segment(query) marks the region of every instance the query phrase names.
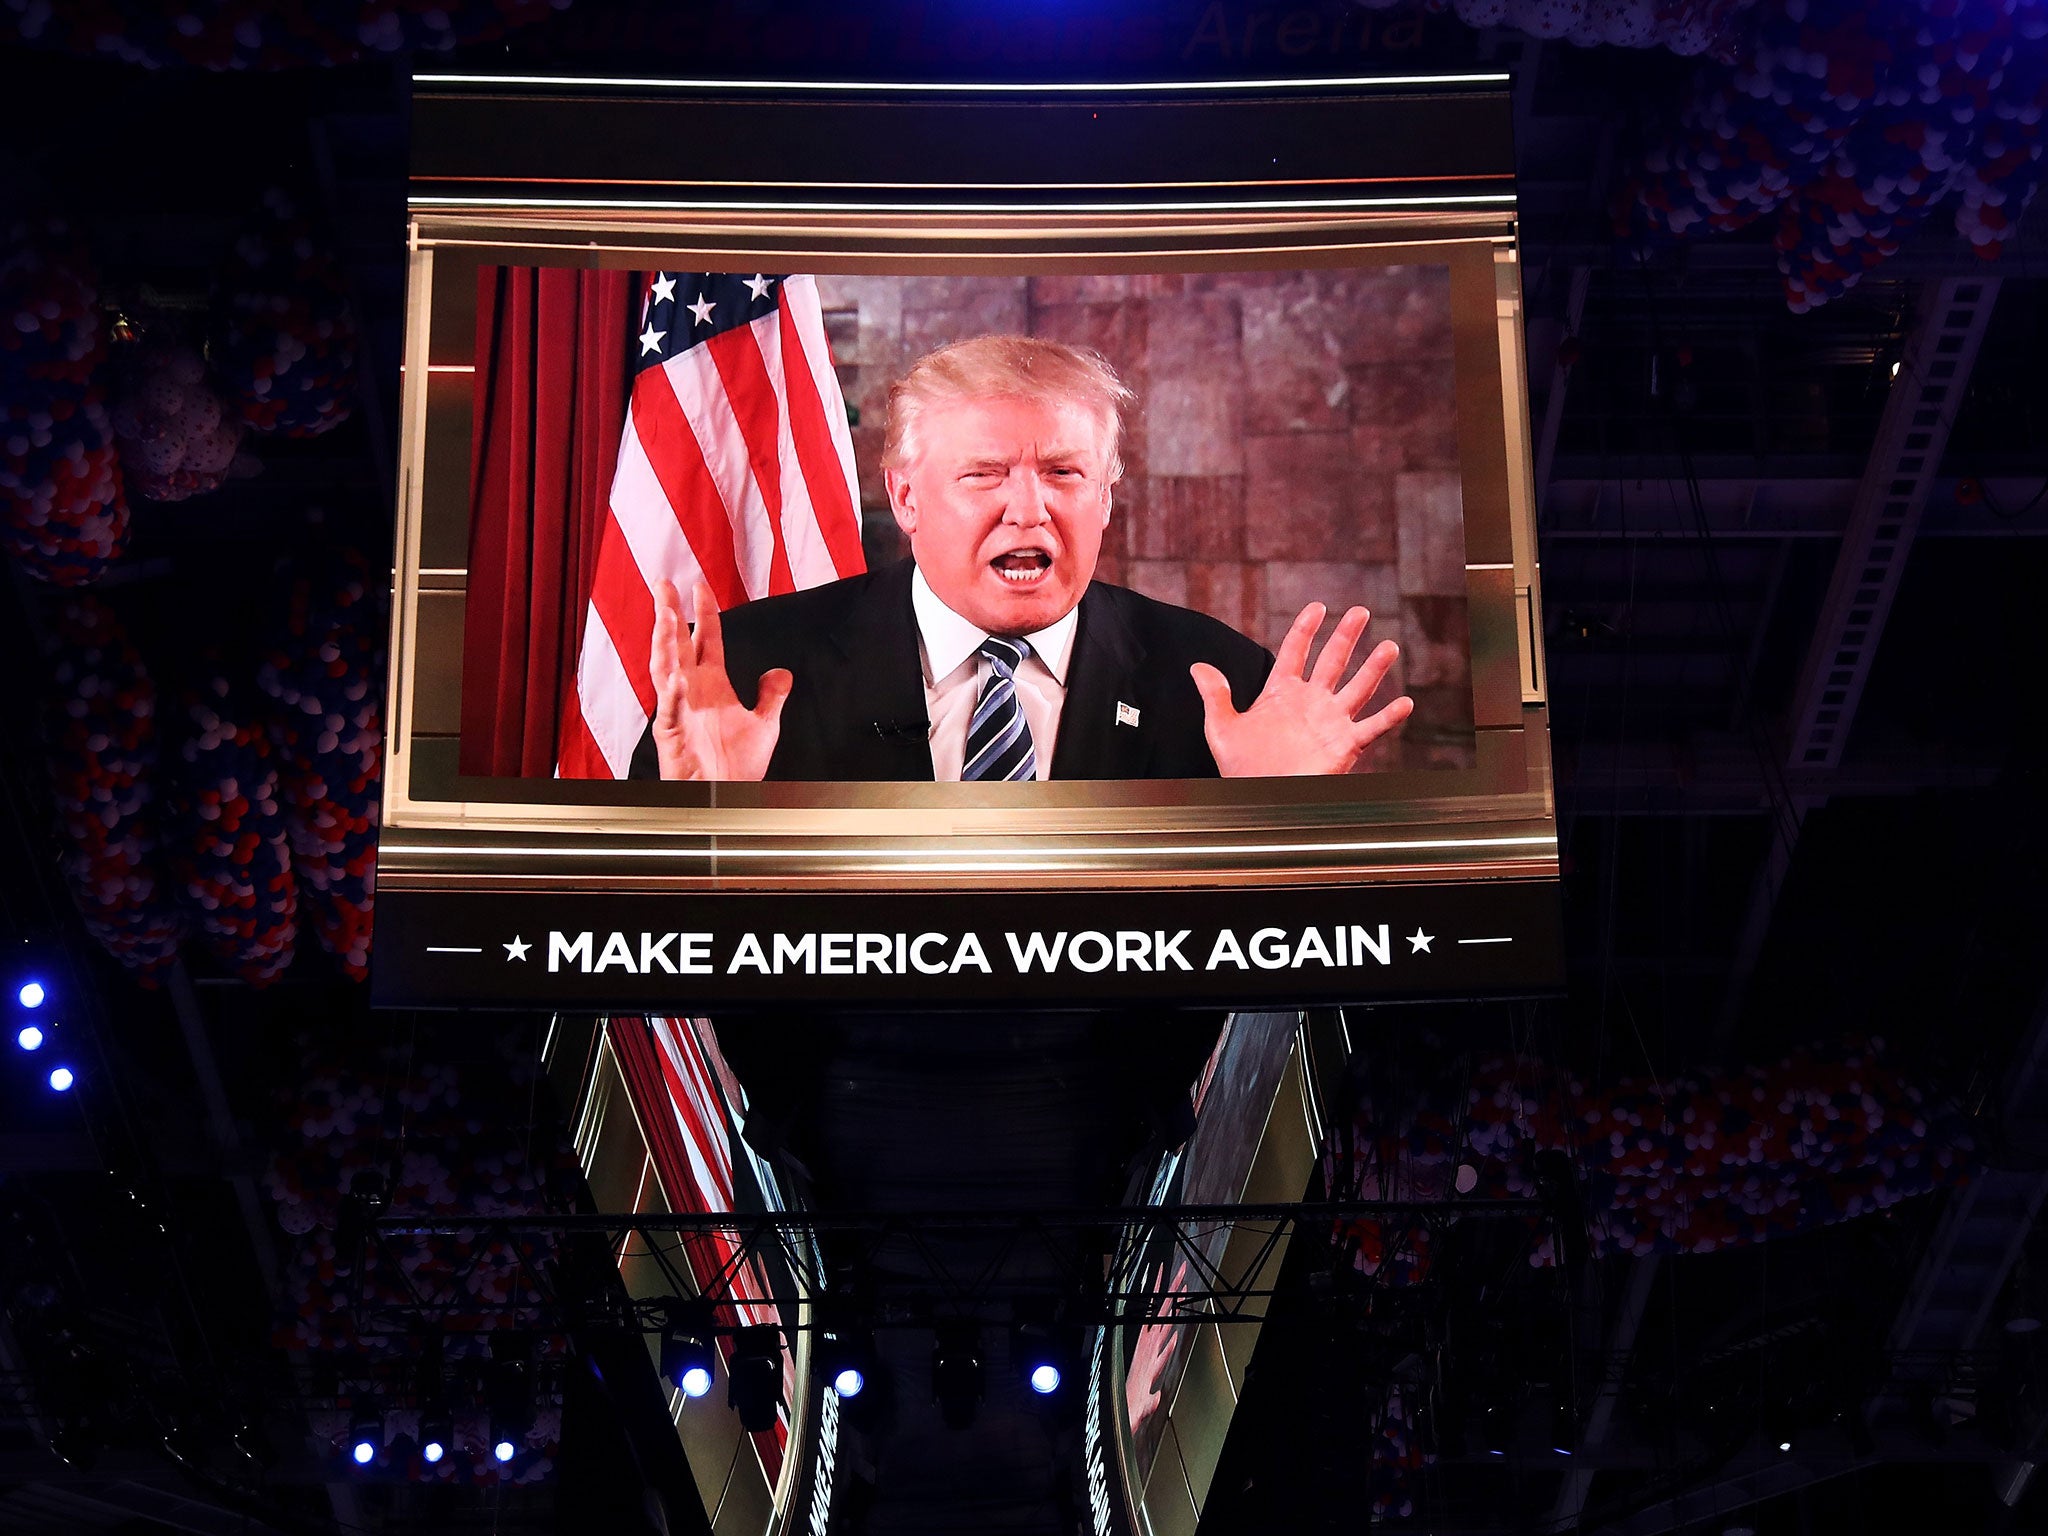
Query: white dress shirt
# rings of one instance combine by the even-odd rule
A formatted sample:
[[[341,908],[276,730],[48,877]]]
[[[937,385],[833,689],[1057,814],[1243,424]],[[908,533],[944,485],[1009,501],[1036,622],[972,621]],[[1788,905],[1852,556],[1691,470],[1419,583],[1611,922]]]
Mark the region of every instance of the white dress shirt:
[[[960,782],[973,709],[990,664],[978,652],[988,633],[944,605],[918,569],[912,577],[912,600],[918,631],[934,778],[940,782]],[[1049,627],[1023,637],[1032,651],[1015,671],[1016,694],[1032,737],[1038,779],[1049,779],[1078,617],[1078,605]]]

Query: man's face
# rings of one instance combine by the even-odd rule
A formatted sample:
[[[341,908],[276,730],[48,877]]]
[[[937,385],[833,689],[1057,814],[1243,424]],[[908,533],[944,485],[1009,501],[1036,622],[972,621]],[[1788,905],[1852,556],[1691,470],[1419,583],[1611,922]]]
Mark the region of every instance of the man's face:
[[[927,407],[918,423],[916,462],[887,476],[892,509],[932,590],[951,610],[992,634],[1016,637],[1048,627],[1076,606],[1094,573],[1111,504],[1111,423],[1084,403],[998,397]]]

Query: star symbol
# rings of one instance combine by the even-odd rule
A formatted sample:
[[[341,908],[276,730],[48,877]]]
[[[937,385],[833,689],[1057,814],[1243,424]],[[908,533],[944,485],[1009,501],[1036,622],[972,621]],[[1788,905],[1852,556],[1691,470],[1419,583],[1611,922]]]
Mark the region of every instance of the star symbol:
[[[1416,932],[1407,938],[1411,948],[1411,954],[1427,952],[1433,953],[1430,948],[1434,936],[1427,934],[1418,926]]]
[[[532,946],[516,934],[514,940],[502,945],[507,951],[508,961],[514,960],[525,961],[528,952]]]
[[[744,285],[756,301],[765,299],[772,285],[772,281],[757,273],[754,277],[745,281]]]
[[[659,352],[666,334],[666,330],[657,330],[651,326],[638,337],[642,347],[642,356]]]
[[[694,304],[683,306],[696,317],[696,323],[703,325],[711,324],[711,316],[715,306],[701,292],[698,299]]]
[[[659,273],[652,286],[653,302],[657,304],[673,302],[676,280],[670,273]]]

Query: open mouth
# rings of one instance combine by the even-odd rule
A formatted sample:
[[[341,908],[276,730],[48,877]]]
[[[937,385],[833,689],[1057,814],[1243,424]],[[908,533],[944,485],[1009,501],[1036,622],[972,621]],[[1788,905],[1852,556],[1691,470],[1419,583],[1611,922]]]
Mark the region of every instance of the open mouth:
[[[1026,587],[1041,581],[1050,571],[1053,563],[1050,554],[1042,550],[1027,549],[1007,552],[990,562],[991,568],[1011,586]]]

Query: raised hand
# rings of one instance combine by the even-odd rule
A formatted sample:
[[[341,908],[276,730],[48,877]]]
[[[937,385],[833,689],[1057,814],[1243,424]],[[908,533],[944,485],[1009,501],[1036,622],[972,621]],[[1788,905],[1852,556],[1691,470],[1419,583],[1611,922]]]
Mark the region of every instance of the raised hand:
[[[1207,663],[1195,663],[1190,670],[1203,701],[1207,741],[1223,777],[1263,777],[1349,773],[1373,741],[1399,727],[1413,712],[1413,700],[1403,694],[1373,713],[1360,718],[1400,654],[1392,640],[1377,645],[1347,682],[1343,675],[1371,617],[1365,608],[1347,610],[1309,671],[1308,652],[1327,611],[1322,603],[1312,603],[1298,615],[1278,651],[1275,666],[1261,694],[1245,712],[1235,709],[1225,675]]]
[[[726,670],[719,611],[710,588],[700,581],[694,588],[694,606],[698,621],[694,634],[683,620],[679,595],[672,581],[660,580],[655,589],[656,615],[650,655],[650,672],[658,700],[653,729],[662,779],[761,781],[765,776],[779,736],[781,714],[794,680],[788,669],[773,669],[760,676],[756,706],[750,710],[739,701]]]

